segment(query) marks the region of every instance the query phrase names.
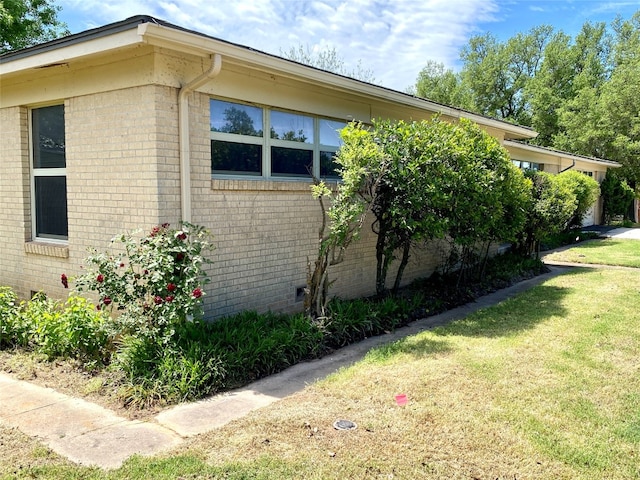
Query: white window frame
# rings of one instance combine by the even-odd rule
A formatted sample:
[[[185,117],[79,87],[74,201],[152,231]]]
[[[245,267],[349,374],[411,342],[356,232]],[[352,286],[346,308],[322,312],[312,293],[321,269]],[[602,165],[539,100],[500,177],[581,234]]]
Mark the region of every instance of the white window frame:
[[[29,148],[30,178],[31,234],[32,241],[39,241],[64,245],[68,245],[68,236],[61,236],[47,235],[39,236],[37,228],[37,219],[36,182],[36,178],[41,177],[67,177],[66,160],[66,138],[65,141],[65,167],[61,168],[36,168],[34,164],[35,162],[35,151],[38,146],[34,144],[33,115],[33,111],[43,108],[57,106],[62,106],[64,111],[66,110],[64,102],[55,103],[35,106],[28,109]],[[68,192],[65,201],[68,207]],[[66,219],[68,232],[68,216]]]
[[[294,111],[237,101],[233,99],[217,98],[211,97],[211,101],[220,101],[261,108],[263,113],[263,131],[261,137],[211,131],[210,140],[258,145],[262,145],[262,175],[251,174],[214,172],[212,168],[212,177],[217,178],[250,180],[255,179],[269,179],[295,181],[308,181],[312,178],[307,175],[278,175],[272,173],[271,151],[273,147],[278,147],[301,150],[312,151],[312,173],[314,177],[321,178],[320,171],[320,152],[327,152],[336,153],[341,146],[320,144],[320,122],[326,120],[347,125],[346,121],[327,117],[323,117],[308,113]],[[274,111],[293,114],[311,118],[313,122],[313,142],[300,142],[271,138],[271,113]],[[338,176],[323,176],[327,179],[338,180]]]

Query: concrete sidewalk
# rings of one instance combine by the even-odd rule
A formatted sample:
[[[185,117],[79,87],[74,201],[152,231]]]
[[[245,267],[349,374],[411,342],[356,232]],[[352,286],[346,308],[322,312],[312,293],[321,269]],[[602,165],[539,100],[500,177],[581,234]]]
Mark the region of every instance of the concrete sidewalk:
[[[601,234],[600,236],[611,238],[620,239],[629,239],[640,240],[640,228],[615,228],[617,229],[610,230]]]
[[[186,437],[209,431],[303,389],[308,385],[343,367],[359,361],[372,348],[456,320],[485,307],[493,305],[543,282],[565,270],[553,267],[551,272],[485,296],[472,303],[438,315],[419,320],[390,334],[371,338],[343,348],[330,355],[317,360],[298,364],[282,372],[260,380],[240,389],[217,395],[201,401],[179,405],[161,412],[154,420],[145,422],[128,420],[98,405],[0,374],[0,424],[16,427],[26,434],[37,437],[53,450],[79,464],[99,466],[103,468],[117,468],[133,454],[151,455],[176,446]]]

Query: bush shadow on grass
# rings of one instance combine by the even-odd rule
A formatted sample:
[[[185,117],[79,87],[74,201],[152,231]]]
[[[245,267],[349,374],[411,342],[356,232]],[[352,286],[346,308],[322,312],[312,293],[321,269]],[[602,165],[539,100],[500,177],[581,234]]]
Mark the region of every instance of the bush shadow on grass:
[[[568,288],[546,285],[540,285],[489,308],[483,309],[445,326],[434,329],[434,333],[443,336],[457,335],[461,336],[494,338],[513,336],[530,329],[552,316],[564,316],[567,312],[566,308],[562,306],[562,300],[570,293]]]
[[[383,362],[392,358],[396,355],[401,354],[411,355],[416,358],[421,358],[432,355],[448,353],[452,350],[451,344],[446,340],[438,338],[429,338],[420,334],[406,337],[396,341],[379,346],[369,351],[365,357],[367,361],[376,362]]]

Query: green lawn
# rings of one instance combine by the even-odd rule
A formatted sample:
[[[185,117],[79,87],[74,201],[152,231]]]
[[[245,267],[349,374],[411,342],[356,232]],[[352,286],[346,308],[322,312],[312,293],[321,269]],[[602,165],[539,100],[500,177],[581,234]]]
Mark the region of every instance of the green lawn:
[[[636,240],[606,239],[604,240],[596,240],[586,241],[566,250],[552,253],[546,256],[547,259],[555,261],[579,263],[636,267],[640,267],[640,241]]]
[[[422,333],[371,351],[362,361],[296,394],[223,428],[188,440],[179,450],[154,458],[133,458],[117,471],[107,473],[72,465],[15,430],[0,429],[0,478],[72,478],[270,479],[295,478],[316,479],[372,478],[482,479],[640,479],[640,324],[637,320],[640,309],[640,270],[575,269],[501,304],[444,327]],[[340,417],[358,423],[357,430],[336,432],[331,424]],[[397,406],[393,396],[405,392],[409,400],[406,406]]]

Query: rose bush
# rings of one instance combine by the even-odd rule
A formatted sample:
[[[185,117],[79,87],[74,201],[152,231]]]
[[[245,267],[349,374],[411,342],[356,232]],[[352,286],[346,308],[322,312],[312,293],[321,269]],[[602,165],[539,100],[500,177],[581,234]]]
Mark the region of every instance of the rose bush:
[[[92,251],[88,257],[85,273],[75,278],[76,291],[96,291],[98,299],[97,309],[120,312],[115,317],[120,335],[129,333],[171,336],[176,324],[203,317],[202,303],[205,293],[203,287],[209,280],[203,267],[210,262],[204,254],[213,250],[209,232],[202,227],[183,222],[178,229],[172,229],[169,224],[153,227],[149,234],[126,233],[113,238],[108,252]],[[60,280],[67,287],[68,281],[64,273]]]

